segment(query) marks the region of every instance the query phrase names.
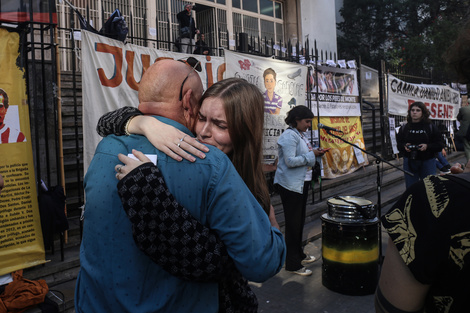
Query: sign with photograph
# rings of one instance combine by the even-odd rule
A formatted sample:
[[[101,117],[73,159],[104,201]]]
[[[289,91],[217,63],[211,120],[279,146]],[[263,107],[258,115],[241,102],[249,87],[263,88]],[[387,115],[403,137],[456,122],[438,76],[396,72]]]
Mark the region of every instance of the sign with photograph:
[[[299,64],[276,60],[269,58],[238,53],[226,50],[225,52],[226,72],[226,77],[238,77],[243,78],[258,87],[263,94],[265,101],[265,109],[263,158],[264,163],[269,164],[274,163],[278,155],[277,139],[288,126],[284,120],[288,111],[295,106],[305,104],[307,67]]]

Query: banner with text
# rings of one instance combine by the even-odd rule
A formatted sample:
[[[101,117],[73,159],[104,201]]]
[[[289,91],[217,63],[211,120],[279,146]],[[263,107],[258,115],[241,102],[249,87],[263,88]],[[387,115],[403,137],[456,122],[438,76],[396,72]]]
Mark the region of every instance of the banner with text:
[[[430,112],[430,119],[449,120],[455,120],[459,110],[461,101],[459,91],[457,91],[448,86],[438,85],[416,84],[408,83],[397,78],[389,74],[387,76],[388,98],[388,113],[401,116],[407,116],[407,112],[410,104],[417,101],[423,102]]]
[[[25,69],[17,66],[26,63],[21,59],[20,48],[20,34],[0,28],[0,46],[4,48],[0,56],[0,70],[2,74],[0,78],[0,154],[2,158],[0,165],[0,173],[4,179],[4,188],[0,195],[0,275],[45,263],[45,254],[37,200],[36,185],[30,129],[29,112],[26,93]]]
[[[365,153],[358,149],[329,134],[325,129],[319,129],[321,148],[331,148],[322,156],[323,174],[322,178],[335,178],[349,174],[362,167],[369,164],[367,156]],[[320,123],[341,131],[342,132],[331,132],[334,134],[364,150],[365,148],[360,117],[320,117]],[[317,124],[317,120],[315,117],[312,124],[313,129],[318,129]]]
[[[238,77],[243,78],[258,87],[263,94],[265,101],[265,113],[264,130],[263,153],[263,162],[267,164],[273,164],[278,155],[277,140],[281,134],[287,127],[284,120],[288,111],[293,107],[300,104],[304,105],[305,101],[307,70],[307,67],[302,65],[273,59],[269,58],[243,54],[225,50],[226,73],[226,77]]]
[[[220,57],[197,55],[190,55],[127,44],[102,36],[82,30],[82,49],[83,119],[84,165],[85,173],[94,154],[95,149],[101,138],[95,131],[98,120],[104,113],[126,106],[138,106],[138,99],[137,95],[138,85],[143,74],[150,65],[162,58],[185,59],[189,56],[197,58],[202,63],[202,72],[198,72],[203,82],[204,90],[223,78],[225,69],[224,58]]]
[[[357,69],[345,69],[323,66],[318,66],[317,71],[317,77],[315,77],[315,71],[311,72],[310,80],[312,88],[312,93],[311,104],[312,110],[316,116],[361,116],[359,92],[358,86]],[[317,96],[317,90],[318,92],[318,99]]]

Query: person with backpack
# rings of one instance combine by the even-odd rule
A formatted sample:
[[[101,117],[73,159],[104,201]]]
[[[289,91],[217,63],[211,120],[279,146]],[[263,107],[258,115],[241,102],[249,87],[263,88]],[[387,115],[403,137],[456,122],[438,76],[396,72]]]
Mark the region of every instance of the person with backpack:
[[[423,102],[413,102],[408,109],[407,122],[404,126],[400,127],[397,137],[397,148],[403,155],[403,169],[413,174],[413,176],[405,173],[405,177],[406,189],[416,182],[436,173],[436,165],[435,160],[436,154],[444,148],[444,143],[439,130],[429,119],[430,114]]]

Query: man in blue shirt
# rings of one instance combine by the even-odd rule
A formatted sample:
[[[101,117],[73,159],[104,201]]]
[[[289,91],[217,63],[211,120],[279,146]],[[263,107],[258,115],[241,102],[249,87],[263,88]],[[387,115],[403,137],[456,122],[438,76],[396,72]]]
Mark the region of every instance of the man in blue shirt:
[[[283,265],[285,254],[285,246],[281,233],[270,225],[268,217],[239,176],[229,159],[218,149],[211,147],[205,159],[191,163],[185,160],[178,162],[153,147],[145,137],[136,135],[122,137],[110,136],[103,139],[98,146],[85,178],[86,207],[84,215],[84,232],[80,255],[81,268],[77,281],[75,302],[76,311],[80,313],[107,312],[218,312],[218,300],[217,283],[200,283],[181,280],[171,275],[158,266],[135,245],[132,235],[131,224],[124,211],[118,194],[114,168],[119,162],[117,153],[129,154],[134,149],[157,156],[157,164],[172,194],[198,220],[216,232],[224,243],[237,268],[243,276],[249,280],[261,282],[275,275]],[[175,127],[189,135],[194,126],[203,89],[199,76],[186,64],[171,60],[162,60],[151,66],[142,78],[139,88],[139,109],[146,114],[157,115],[159,120]],[[181,101],[179,87],[183,81]]]

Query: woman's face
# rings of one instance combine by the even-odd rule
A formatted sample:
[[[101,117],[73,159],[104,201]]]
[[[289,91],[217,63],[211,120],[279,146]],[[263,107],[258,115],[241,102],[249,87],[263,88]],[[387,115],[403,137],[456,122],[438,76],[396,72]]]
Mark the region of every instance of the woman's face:
[[[202,104],[198,115],[198,119],[196,125],[196,129],[197,138],[200,142],[214,146],[226,154],[230,153],[233,149],[232,142],[229,134],[227,121],[222,100],[219,98],[210,97],[205,99]]]
[[[265,77],[264,84],[265,82],[265,87],[268,91],[269,92],[273,92],[276,84],[276,82],[273,74],[267,74]]]
[[[297,125],[296,127],[299,132],[303,132],[307,131],[307,129],[311,127],[312,119],[308,118],[305,119],[297,120]]]
[[[410,110],[410,115],[412,122],[417,122],[421,121],[422,117],[423,117],[423,113],[421,109],[417,106],[412,106]]]

